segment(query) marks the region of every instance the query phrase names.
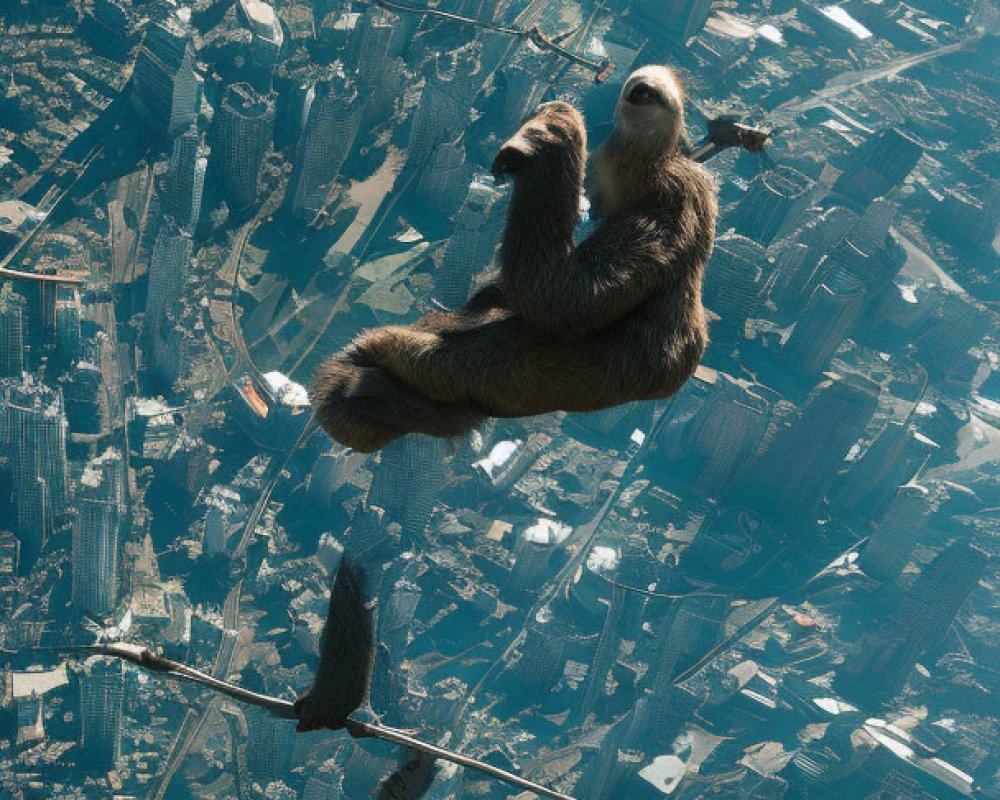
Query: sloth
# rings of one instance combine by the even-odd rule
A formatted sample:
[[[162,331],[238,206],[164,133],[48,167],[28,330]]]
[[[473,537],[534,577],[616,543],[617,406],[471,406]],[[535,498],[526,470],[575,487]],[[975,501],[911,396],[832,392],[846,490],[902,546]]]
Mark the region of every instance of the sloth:
[[[368,453],[409,432],[448,437],[464,434],[487,417],[526,417],[555,411],[590,412],[633,401],[669,397],[694,373],[707,344],[706,318],[701,299],[702,274],[712,251],[717,208],[714,185],[705,169],[684,156],[679,148],[684,127],[683,90],[674,72],[660,65],[637,69],[624,83],[616,109],[614,130],[590,159],[586,188],[592,210],[602,223],[577,246],[573,243],[586,160],[586,133],[582,116],[565,101],[547,102],[501,147],[493,163],[494,174],[514,182],[501,246],[499,276],[455,312],[431,312],[409,326],[388,326],[363,332],[348,348],[322,363],[309,390],[317,419],[334,440]]]

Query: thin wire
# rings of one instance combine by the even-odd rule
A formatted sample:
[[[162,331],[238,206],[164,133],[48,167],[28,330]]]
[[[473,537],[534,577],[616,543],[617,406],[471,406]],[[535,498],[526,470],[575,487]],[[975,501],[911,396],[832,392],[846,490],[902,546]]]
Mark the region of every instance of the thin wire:
[[[486,30],[523,39],[528,39],[539,48],[554,52],[566,59],[591,69],[601,75],[609,69],[609,61],[595,61],[571,52],[543,34],[537,26],[527,29],[505,26],[485,22],[438,9],[412,6],[389,0],[373,0],[376,5],[385,9],[398,12],[422,14],[480,28]]]

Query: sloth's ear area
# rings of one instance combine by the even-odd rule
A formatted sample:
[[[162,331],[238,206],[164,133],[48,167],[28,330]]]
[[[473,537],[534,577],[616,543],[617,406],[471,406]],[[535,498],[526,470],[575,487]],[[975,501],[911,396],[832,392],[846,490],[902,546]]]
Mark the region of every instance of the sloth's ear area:
[[[528,165],[538,153],[538,145],[520,131],[502,145],[494,160],[490,171],[497,177],[514,174]]]

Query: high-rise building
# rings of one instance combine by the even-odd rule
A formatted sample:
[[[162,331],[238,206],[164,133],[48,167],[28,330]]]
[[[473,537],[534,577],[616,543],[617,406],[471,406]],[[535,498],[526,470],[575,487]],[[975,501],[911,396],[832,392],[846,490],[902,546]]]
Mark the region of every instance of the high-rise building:
[[[519,533],[513,548],[514,564],[504,591],[513,596],[537,590],[549,575],[548,564],[553,554],[570,533],[570,528],[552,520],[540,519]]]
[[[454,231],[444,252],[442,261],[435,278],[435,297],[448,308],[458,308],[469,298],[475,277],[488,270],[498,247],[503,220],[497,205],[500,195],[491,176],[477,176],[470,186],[465,200],[456,217]]]
[[[812,182],[806,175],[790,166],[783,165],[762,173],[755,179],[746,195],[740,202],[736,210],[735,231],[765,246],[770,245],[782,230],[793,224],[808,204]]]
[[[911,425],[897,421],[892,421],[887,424],[864,454],[852,467],[835,495],[837,505],[851,509],[863,509],[870,520],[878,519],[896,494],[900,486],[913,480],[922,466],[937,447],[936,443],[919,432]]]
[[[165,177],[165,190],[161,205],[163,213],[173,217],[181,229],[193,234],[196,230],[199,218],[210,149],[204,142],[204,135],[194,125],[173,141],[169,164]]]
[[[166,312],[172,303],[183,296],[190,267],[190,262],[193,245],[191,235],[180,229],[172,218],[166,217],[160,227],[154,246],[149,268],[146,313],[147,328],[155,329],[163,323]]]
[[[124,674],[122,661],[96,657],[88,660],[82,667],[80,677],[81,765],[91,772],[105,772],[115,768],[121,756],[121,722],[124,692]]]
[[[923,147],[913,138],[897,129],[890,128],[872,136],[855,151],[848,165],[833,187],[834,192],[864,208],[876,198],[888,195],[893,190],[899,187],[917,164],[923,153]]]
[[[871,702],[886,702],[901,691],[915,665],[928,649],[944,637],[960,609],[977,584],[986,566],[987,556],[964,541],[955,541],[925,567],[898,607],[876,633],[863,639],[860,656],[841,670],[837,677],[836,688],[852,699],[856,698]]]
[[[253,781],[264,787],[274,781],[280,780],[288,768],[292,755],[294,728],[285,721],[276,718],[268,712],[255,708],[248,708],[245,712],[247,723],[246,765],[249,775]]]
[[[563,673],[565,660],[565,650],[569,633],[568,627],[557,619],[549,619],[527,629],[525,637],[519,646],[520,657],[513,669],[514,678],[532,688],[545,691],[552,687]]]
[[[712,0],[638,0],[634,7],[634,13],[640,20],[650,24],[673,40],[683,42],[700,31],[711,13]]]
[[[434,151],[427,170],[421,173],[415,189],[415,196],[421,205],[433,209],[449,217],[457,211],[462,203],[463,191],[469,184],[472,168],[466,163],[465,150],[462,133],[454,141],[440,144]]]
[[[652,664],[649,676],[652,693],[655,698],[668,698],[673,686],[673,681],[681,672],[691,667],[714,647],[722,630],[729,605],[728,598],[715,596],[689,596],[675,601],[657,631],[658,647],[658,656]]]
[[[498,128],[504,135],[513,133],[524,120],[537,100],[537,94],[540,84],[539,78],[540,70],[531,68],[535,65],[530,63],[532,54],[526,54],[527,64],[519,60],[518,64],[505,64],[498,72],[499,82],[505,87],[503,107]]]
[[[213,122],[213,173],[218,176],[226,200],[235,210],[249,207],[256,199],[258,178],[263,159],[271,139],[274,116],[274,103],[271,98],[259,93],[248,83],[237,83],[227,87]]]
[[[649,552],[648,545],[643,537],[634,537],[625,542],[617,567],[607,613],[587,675],[585,686],[581,693],[576,715],[580,718],[591,712],[600,713],[600,707],[607,682],[607,678],[615,663],[623,640],[628,639],[634,641],[642,622],[642,613],[646,598],[645,594],[656,581],[657,573],[655,556]]]
[[[26,303],[23,297],[15,292],[11,283],[7,282],[0,286],[0,378],[20,376],[25,367],[26,325]]]
[[[37,555],[52,531],[57,516],[65,510],[67,502],[66,416],[61,391],[49,388],[25,372],[19,379],[0,379],[0,442],[10,459],[19,533],[25,546],[33,557]]]
[[[438,493],[448,478],[445,460],[447,448],[444,440],[421,435],[411,435],[396,440],[382,450],[380,463],[375,467],[368,495],[368,505],[384,508],[388,520],[401,525],[404,545],[421,538],[438,500]]]
[[[346,62],[354,66],[357,81],[372,90],[377,86],[393,55],[400,54],[393,51],[393,43],[399,21],[397,15],[371,4],[359,15],[348,44]]]
[[[391,586],[384,586],[380,599],[379,606],[377,640],[386,644],[393,660],[397,664],[401,662],[405,655],[416,610],[422,596],[422,589],[404,575],[397,580],[393,581]]]
[[[332,776],[327,776],[323,778],[315,777],[310,777],[306,783],[301,800],[340,800],[344,797],[339,781]]]
[[[283,42],[283,31],[280,20],[272,6],[262,0],[239,0],[237,7],[237,17],[250,30],[252,37],[250,46],[251,58],[254,65],[262,69],[268,77],[279,56]]]
[[[772,296],[782,311],[793,314],[801,310],[821,281],[823,273],[819,265],[835,246],[840,243],[859,220],[859,215],[842,206],[835,206],[821,212],[808,222],[796,237],[796,243],[806,248],[794,271],[781,274],[784,279],[775,286]]]
[[[110,448],[87,465],[81,477],[77,497],[78,515],[73,534],[73,601],[83,611],[98,618],[105,617],[113,610],[117,597],[119,536],[124,508],[124,469],[122,457],[117,450]]]
[[[741,336],[746,319],[753,316],[762,300],[771,271],[771,266],[766,252],[761,244],[741,235],[725,234],[718,237],[704,278],[704,303],[707,308],[719,315],[722,319],[712,325],[712,338],[727,341],[735,341]]]
[[[197,118],[201,102],[203,80],[195,71],[195,59],[189,10],[182,9],[148,26],[134,66],[131,82],[131,102],[142,121],[157,134],[172,138],[190,128]]]
[[[847,335],[863,307],[865,296],[865,287],[860,280],[845,269],[837,269],[815,290],[785,344],[783,352],[787,360],[803,375],[815,375],[825,367]]]
[[[468,107],[462,108],[460,87],[455,85],[458,81],[468,80],[465,76],[449,78],[445,75],[439,75],[435,78],[428,79],[413,117],[411,130],[407,148],[407,166],[422,170],[427,163],[435,147],[456,131],[464,129],[465,118],[468,113]]]
[[[107,399],[101,368],[91,362],[80,360],[73,364],[68,374],[59,379],[63,387],[66,415],[71,432],[79,434],[97,434],[101,432],[106,419]]]
[[[82,356],[82,332],[81,323],[83,315],[80,293],[75,286],[60,287],[56,295],[54,314],[55,330],[54,342],[57,356],[65,363],[70,363]]]
[[[306,92],[305,123],[299,140],[289,192],[292,214],[304,217],[322,208],[327,194],[351,150],[361,122],[364,104],[353,81],[344,75],[342,69],[337,69],[329,79],[319,81]]]
[[[24,289],[28,308],[26,331],[28,340],[28,353],[33,364],[39,363],[43,354],[51,351],[55,344],[56,328],[56,304],[61,288],[57,283],[46,281],[38,281],[34,287]],[[45,275],[54,275],[58,271],[53,264],[41,264],[36,267],[35,272]]]
[[[885,582],[896,582],[902,574],[925,527],[926,520],[932,509],[932,496],[926,487],[915,483],[902,486],[858,560],[858,567],[872,577]]]
[[[961,250],[989,252],[995,239],[997,226],[1000,220],[1000,185],[994,183],[984,192],[974,193],[967,188],[952,187],[945,190],[943,198],[935,203],[927,219],[927,225],[934,233]]]
[[[771,424],[773,405],[780,399],[775,392],[767,387],[750,384],[723,373],[718,373],[708,395],[685,434],[684,460],[690,460],[696,472],[692,485],[696,492],[707,497],[716,496],[730,486],[734,477],[740,474],[755,458]]]
[[[852,445],[860,438],[877,407],[879,384],[857,375],[831,377],[819,383],[805,404],[800,419],[781,429],[748,480],[749,491],[744,492],[747,500],[782,525],[813,521],[818,507]]]
[[[979,364],[979,359],[970,355],[968,350],[977,346],[994,327],[993,315],[969,296],[951,292],[943,295],[930,323],[917,341],[920,362],[927,370],[933,379],[971,378]]]
[[[849,234],[848,238],[858,249],[867,254],[873,254],[882,247],[897,210],[896,204],[884,198],[878,197],[870,204]]]

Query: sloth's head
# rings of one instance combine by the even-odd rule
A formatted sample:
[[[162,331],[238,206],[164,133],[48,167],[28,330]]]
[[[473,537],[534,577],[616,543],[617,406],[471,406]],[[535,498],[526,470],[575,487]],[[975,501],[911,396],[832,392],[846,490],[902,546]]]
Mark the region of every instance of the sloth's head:
[[[639,140],[672,153],[677,147],[684,128],[684,92],[679,80],[673,71],[666,66],[648,65],[634,71],[625,82],[621,92],[616,110],[616,128],[630,140]]]
[[[567,161],[578,162],[586,149],[586,132],[583,118],[575,108],[563,101],[551,101],[539,105],[531,116],[521,127],[500,149],[492,165],[492,172],[498,177],[521,175],[534,171],[543,174],[548,171],[561,169]]]

